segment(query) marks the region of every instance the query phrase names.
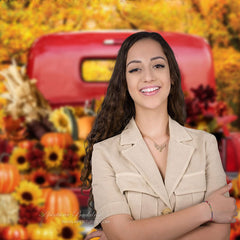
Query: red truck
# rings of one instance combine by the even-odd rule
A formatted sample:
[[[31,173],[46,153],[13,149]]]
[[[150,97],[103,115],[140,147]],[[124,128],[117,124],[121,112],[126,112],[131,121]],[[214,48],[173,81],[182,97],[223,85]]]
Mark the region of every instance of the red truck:
[[[135,31],[94,31],[92,32],[84,31],[82,32],[52,34],[43,36],[36,41],[32,46],[29,53],[27,71],[29,78],[36,78],[38,88],[53,107],[65,105],[75,105],[84,104],[85,101],[100,97],[105,94],[113,65],[120,46],[124,39]],[[210,86],[214,89],[216,85],[214,73],[213,60],[211,50],[207,42],[203,38],[196,36],[179,33],[160,32],[172,48],[179,64],[182,77],[182,87],[184,91],[190,92],[191,88],[196,88],[201,84]],[[225,170],[231,178],[240,168],[240,132],[231,132],[228,137],[222,138],[220,152]]]

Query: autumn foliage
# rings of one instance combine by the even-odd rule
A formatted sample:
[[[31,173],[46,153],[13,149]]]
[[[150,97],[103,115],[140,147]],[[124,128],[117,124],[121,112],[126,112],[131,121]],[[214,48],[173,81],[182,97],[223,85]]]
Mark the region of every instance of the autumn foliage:
[[[233,108],[236,114],[240,115],[240,26],[239,22],[240,16],[240,4],[239,0],[213,0],[209,1],[203,0],[95,0],[91,1],[87,0],[78,1],[74,0],[57,0],[53,1],[41,0],[1,0],[0,5],[0,69],[4,68],[9,64],[12,57],[14,57],[20,65],[26,64],[28,51],[30,47],[37,38],[45,34],[56,32],[64,32],[85,30],[106,29],[141,29],[167,31],[175,31],[198,35],[203,37],[209,42],[213,52],[215,67],[218,95],[219,100],[224,100]],[[240,121],[234,125],[239,126]]]

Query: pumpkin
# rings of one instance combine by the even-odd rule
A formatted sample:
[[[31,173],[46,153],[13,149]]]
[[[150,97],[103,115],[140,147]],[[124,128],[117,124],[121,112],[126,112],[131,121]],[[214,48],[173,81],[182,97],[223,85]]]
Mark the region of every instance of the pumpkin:
[[[16,166],[11,164],[5,163],[0,163],[0,193],[9,193],[13,192],[16,186],[18,186],[18,185],[20,181],[20,175],[18,170]]]
[[[86,139],[92,128],[95,118],[94,116],[85,116],[81,117],[77,119],[78,129],[78,138],[81,139]]]
[[[28,236],[27,229],[21,225],[17,224],[16,225],[12,225],[8,226],[2,230],[2,240],[28,240]]]
[[[58,146],[62,148],[65,148],[73,144],[73,140],[70,134],[68,133],[61,133],[53,132],[49,132],[47,133],[46,133],[42,136],[40,141],[43,146],[48,147],[52,147],[57,145]]]
[[[45,203],[43,209],[44,216],[45,218],[45,222],[48,223],[52,221],[55,217],[59,217],[67,215],[74,216],[78,216],[80,212],[80,208],[78,200],[76,196],[71,190],[61,188],[57,189],[45,188],[47,189],[43,189],[43,198],[45,199]]]
[[[14,224],[18,222],[19,216],[19,205],[18,203],[11,194],[0,194],[0,224],[9,224],[13,223]]]
[[[53,225],[49,224],[45,224],[39,223],[41,224],[30,224],[27,226],[27,230],[29,238],[29,240],[56,240],[58,236],[56,235],[58,234],[56,229]]]

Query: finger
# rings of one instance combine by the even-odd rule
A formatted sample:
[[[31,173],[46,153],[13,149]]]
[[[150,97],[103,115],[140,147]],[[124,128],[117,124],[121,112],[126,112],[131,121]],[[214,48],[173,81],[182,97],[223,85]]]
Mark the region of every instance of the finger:
[[[95,231],[91,233],[86,236],[84,240],[90,240],[92,238],[97,237],[101,237],[102,235],[102,231]]]
[[[232,187],[232,183],[230,183],[217,190],[218,193],[223,194],[227,192],[229,192],[229,191]]]

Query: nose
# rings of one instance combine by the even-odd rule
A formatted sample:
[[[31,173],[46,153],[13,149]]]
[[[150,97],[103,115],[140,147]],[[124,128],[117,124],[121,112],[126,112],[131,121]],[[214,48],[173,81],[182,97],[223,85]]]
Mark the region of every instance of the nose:
[[[145,82],[149,82],[154,81],[154,76],[153,72],[151,68],[146,68],[144,72],[143,81]]]

